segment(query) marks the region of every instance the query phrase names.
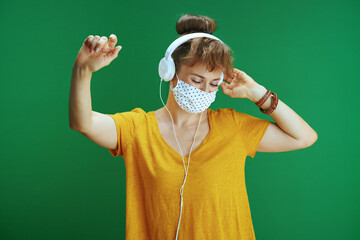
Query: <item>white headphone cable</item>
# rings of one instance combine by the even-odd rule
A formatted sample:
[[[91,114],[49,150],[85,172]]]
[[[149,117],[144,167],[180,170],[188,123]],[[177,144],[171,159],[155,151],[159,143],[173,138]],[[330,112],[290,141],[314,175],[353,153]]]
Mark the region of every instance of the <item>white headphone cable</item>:
[[[200,124],[203,112],[201,112],[200,118],[197,129],[195,133],[194,138],[190,151],[189,155],[188,164],[187,168],[185,168],[185,163],[180,145],[176,136],[176,134],[172,116],[170,112],[164,103],[161,96],[161,87],[162,79],[160,79],[160,98],[164,106],[167,110],[168,111],[172,121],[173,131],[174,131],[174,135],[178,144],[181,154],[183,162],[183,164],[185,172],[185,176],[184,181],[180,190],[181,200],[181,204],[180,215],[177,230],[176,236],[176,240],[178,239],[178,233],[181,219],[183,202],[183,188],[186,181],[189,165],[191,153],[193,146],[195,142],[196,137]]]

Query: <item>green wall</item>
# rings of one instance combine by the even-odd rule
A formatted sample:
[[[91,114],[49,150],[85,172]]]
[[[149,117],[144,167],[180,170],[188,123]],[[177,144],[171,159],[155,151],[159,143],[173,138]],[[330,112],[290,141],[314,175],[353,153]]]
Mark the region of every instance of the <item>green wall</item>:
[[[246,72],[257,82],[274,92],[318,133],[319,138],[315,144],[308,148],[294,151],[274,153],[259,152],[254,159],[247,157],[246,180],[254,227],[257,240],[336,239],[360,239],[359,174],[359,132],[360,2],[355,0],[317,1],[193,1],[64,1],[0,1],[1,86],[0,91],[1,108],[0,215],[0,239],[8,240],[51,239],[83,240],[125,239],[125,166],[122,157],[113,158],[107,150],[95,144],[78,132],[71,130],[68,121],[68,103],[72,66],[84,39],[90,34],[108,37],[113,32],[123,47],[118,56],[110,65],[94,73],[91,84],[92,106],[94,111],[109,113],[128,111],[140,106],[147,112],[163,107],[159,97],[158,64],[169,44],[176,38],[175,23],[182,14],[188,13],[210,16],[218,22],[218,29],[214,34],[230,46],[235,54],[235,67]],[[229,107],[257,117],[274,121],[270,116],[262,114],[252,101],[245,99],[234,99],[220,92],[210,109]],[[162,96],[166,102],[169,83],[164,83]]]

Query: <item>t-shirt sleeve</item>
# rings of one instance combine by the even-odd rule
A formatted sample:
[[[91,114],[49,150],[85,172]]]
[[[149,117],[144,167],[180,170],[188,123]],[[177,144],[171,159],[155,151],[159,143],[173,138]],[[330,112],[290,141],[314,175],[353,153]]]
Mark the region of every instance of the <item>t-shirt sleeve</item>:
[[[251,157],[252,159],[256,155],[256,151],[271,121],[255,117],[245,113],[239,112],[233,109],[234,119],[235,117],[235,122],[241,133],[243,137],[244,145],[247,150],[247,155]]]
[[[132,141],[136,125],[136,121],[140,115],[138,109],[134,109],[134,110],[126,112],[122,112],[113,114],[105,114],[111,116],[114,121],[116,126],[117,134],[117,148],[113,150],[114,149],[108,149],[111,154],[115,157],[120,156],[118,155],[123,156],[126,151],[126,149],[131,142]]]

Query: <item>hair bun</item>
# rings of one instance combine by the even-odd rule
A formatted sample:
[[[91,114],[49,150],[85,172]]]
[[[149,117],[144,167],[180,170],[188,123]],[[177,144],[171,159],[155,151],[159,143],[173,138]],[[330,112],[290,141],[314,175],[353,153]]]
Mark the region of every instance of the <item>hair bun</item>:
[[[184,14],[186,15],[181,16],[177,22],[176,25],[176,30],[179,35],[182,35],[197,32],[202,32],[211,34],[216,30],[217,26],[216,21],[210,17],[197,15],[188,14]]]

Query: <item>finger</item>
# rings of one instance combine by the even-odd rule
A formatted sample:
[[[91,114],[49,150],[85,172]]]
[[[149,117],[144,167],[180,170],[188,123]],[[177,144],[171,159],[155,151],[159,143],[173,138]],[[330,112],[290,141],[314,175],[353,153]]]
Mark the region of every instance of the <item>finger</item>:
[[[242,79],[244,76],[245,72],[240,70],[236,69],[236,76],[238,79]]]
[[[91,54],[95,49],[95,46],[100,39],[100,36],[99,35],[95,35],[95,36],[91,42],[90,45],[90,50]]]
[[[122,46],[118,46],[115,48],[114,49],[111,53],[112,57],[116,58],[117,57],[119,53],[122,48]]]
[[[227,79],[227,81],[230,85],[234,79],[237,79],[235,78],[236,76],[233,72]]]
[[[119,52],[122,48],[122,46],[117,46],[117,47],[113,49],[113,50],[110,54],[112,60],[116,58],[117,57]]]
[[[227,83],[231,80],[231,76],[229,72],[227,75],[226,73],[223,79],[223,82],[227,82]]]
[[[230,90],[229,91],[228,84],[224,82],[223,81],[220,85],[223,93],[228,95]]]
[[[237,72],[236,68],[233,68],[233,70],[229,75],[227,81],[231,84],[232,81],[236,79],[237,73]]]
[[[95,46],[95,52],[99,52],[107,42],[107,38],[106,36],[102,36]]]
[[[108,45],[112,50],[114,48],[117,42],[117,38],[115,34],[111,34],[110,37],[110,39]]]
[[[238,78],[239,74],[237,73],[235,73],[233,79],[234,80],[238,80]]]
[[[223,83],[224,82],[228,83],[231,79],[230,80],[230,75],[229,74],[225,74],[223,79]]]
[[[84,41],[83,44],[87,46],[90,46],[90,44],[94,36],[93,35],[89,35]]]

